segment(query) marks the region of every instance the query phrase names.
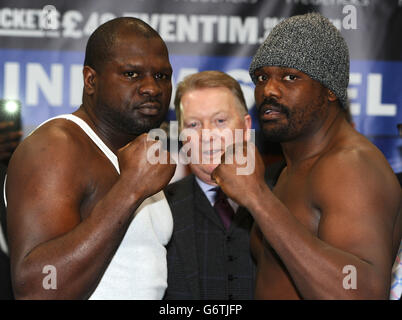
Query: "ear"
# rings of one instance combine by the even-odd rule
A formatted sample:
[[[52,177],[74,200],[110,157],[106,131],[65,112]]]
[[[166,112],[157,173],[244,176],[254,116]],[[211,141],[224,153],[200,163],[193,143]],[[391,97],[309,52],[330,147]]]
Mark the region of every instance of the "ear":
[[[92,68],[88,66],[84,66],[83,71],[84,88],[84,92],[88,95],[92,95],[95,91],[96,81],[96,75],[97,77],[96,71]]]
[[[252,127],[252,119],[250,115],[248,114],[247,113],[244,117],[244,120],[246,129],[251,129]]]
[[[247,113],[244,117],[245,128],[244,141],[249,141],[251,136],[250,135],[250,131],[252,127],[252,119],[250,115],[248,114]]]
[[[337,97],[336,96],[331,90],[327,89],[328,91],[328,100],[331,102],[333,102],[337,100]]]

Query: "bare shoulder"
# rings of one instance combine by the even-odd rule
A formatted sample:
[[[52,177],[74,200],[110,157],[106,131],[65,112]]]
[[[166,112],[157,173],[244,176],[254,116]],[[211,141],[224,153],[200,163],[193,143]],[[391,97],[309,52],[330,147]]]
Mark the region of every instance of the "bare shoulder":
[[[69,163],[69,167],[73,167],[80,164],[79,160],[85,156],[85,152],[88,147],[88,139],[85,133],[72,122],[64,119],[57,119],[43,125],[38,128],[23,141],[20,144],[16,150],[11,161],[9,170],[13,172],[15,166],[18,171],[25,167],[36,167],[39,169],[47,164],[48,169],[51,162],[56,163],[60,166],[64,163]]]
[[[320,209],[326,206],[338,207],[338,212],[350,213],[363,212],[367,214],[379,215],[384,219],[386,215],[391,221],[401,210],[401,201],[402,195],[400,186],[395,174],[384,156],[379,149],[363,136],[359,134],[356,134],[351,137],[342,141],[335,145],[320,157],[312,169],[310,176],[310,185],[312,192],[313,203]]]
[[[320,217],[318,225],[317,237],[335,247],[353,254],[377,266],[384,275],[388,276],[388,271],[391,267],[399,244],[402,230],[400,225],[402,202],[402,191],[396,176],[381,151],[363,136],[357,133],[352,134],[345,139],[334,145],[317,160],[310,173],[308,185],[311,205]]]
[[[62,188],[74,184],[77,191],[81,186],[76,183],[86,178],[83,169],[89,160],[88,139],[82,131],[74,124],[70,121],[58,119],[45,124],[37,129],[23,141],[20,144],[14,153],[9,165],[7,181],[7,194],[9,190],[20,190],[22,184],[26,187],[32,185],[31,190],[37,190],[38,186],[54,188],[56,183]]]
[[[311,176],[313,184],[333,184],[338,183],[337,187],[343,186],[344,188],[362,186],[355,191],[369,188],[376,189],[380,188],[391,195],[400,195],[400,186],[394,172],[386,159],[380,150],[362,135],[358,134],[345,141],[343,141],[334,146],[319,158],[311,172]]]
[[[20,145],[18,149],[19,152],[27,152],[31,151],[40,152],[46,152],[50,148],[61,148],[60,152],[66,148],[70,149],[67,151],[73,151],[80,148],[80,143],[84,142],[84,133],[71,121],[63,119],[56,119],[44,124],[32,132]]]
[[[14,256],[21,258],[30,250],[39,243],[63,234],[77,225],[81,218],[78,209],[88,189],[88,174],[82,170],[86,161],[85,154],[85,140],[78,130],[65,120],[55,120],[40,127],[23,141],[16,150],[10,162],[7,175],[6,191],[7,203],[8,225],[10,232],[10,248],[15,252]]]

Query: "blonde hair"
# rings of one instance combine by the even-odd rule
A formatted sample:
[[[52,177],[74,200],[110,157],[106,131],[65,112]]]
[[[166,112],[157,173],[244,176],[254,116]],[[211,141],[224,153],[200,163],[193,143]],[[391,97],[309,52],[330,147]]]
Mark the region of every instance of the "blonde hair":
[[[234,78],[223,72],[219,71],[204,71],[186,76],[178,85],[176,91],[174,102],[176,118],[179,123],[179,127],[182,128],[182,114],[181,99],[187,92],[198,89],[213,88],[228,88],[236,98],[239,106],[238,109],[240,114],[244,116],[244,115],[248,114],[248,111],[243,93],[239,83]]]

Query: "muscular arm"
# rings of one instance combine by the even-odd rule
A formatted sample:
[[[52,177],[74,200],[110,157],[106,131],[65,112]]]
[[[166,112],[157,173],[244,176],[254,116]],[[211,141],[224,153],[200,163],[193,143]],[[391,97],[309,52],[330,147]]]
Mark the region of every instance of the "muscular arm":
[[[317,235],[310,233],[295,217],[269,190],[264,190],[252,210],[259,225],[266,239],[279,255],[285,265],[302,297],[308,299],[387,299],[389,294],[390,272],[392,264],[392,244],[393,224],[398,210],[400,195],[388,175],[370,163],[351,158],[329,160],[316,169],[312,177],[312,205],[321,212]],[[348,289],[344,287],[345,276],[351,275],[352,269],[346,269],[343,274],[344,266],[352,266],[356,272],[356,289]]]
[[[274,195],[258,176],[258,167],[255,175],[242,178],[250,182],[240,181],[240,177],[235,178],[227,173],[231,171],[225,164],[217,170],[218,181],[229,197],[235,198],[250,210],[268,243],[276,252],[286,267],[300,295],[306,299],[387,299],[389,293],[390,273],[393,260],[392,251],[392,237],[396,215],[400,209],[400,190],[391,174],[385,168],[384,164],[373,162],[355,155],[343,156],[326,161],[322,161],[319,167],[315,168],[308,186],[311,190],[311,197],[305,201],[311,206],[311,210],[318,210],[321,214],[317,234],[313,233],[295,217],[297,208],[288,208]],[[343,287],[344,279],[348,274],[342,273],[344,266],[353,266],[357,273],[357,288],[348,290]],[[248,191],[249,197],[245,200],[235,194],[245,194],[246,190],[239,192],[238,188],[245,185],[254,187]],[[234,179],[238,180],[234,186]]]
[[[96,286],[125,233],[132,215],[147,194],[143,184],[138,184],[147,170],[140,167],[143,163],[137,157],[144,155],[143,150],[132,146],[123,150],[119,156],[121,171],[121,176],[110,174],[110,167],[98,172],[99,177],[93,174],[94,170],[87,168],[98,164],[86,163],[89,159],[76,137],[57,132],[50,140],[39,134],[30,138],[18,149],[10,167],[7,183],[8,219],[13,286],[17,298],[38,299],[48,298],[53,299],[77,299],[88,298]],[[57,273],[57,290],[46,290],[43,286],[43,280],[46,275],[41,272],[46,265],[54,266]],[[87,204],[90,213],[82,220],[81,208]],[[154,192],[159,188],[158,182],[168,177],[158,177]],[[131,167],[126,163],[130,157],[135,158]],[[155,174],[162,174],[155,168]],[[173,172],[166,170],[168,175]]]

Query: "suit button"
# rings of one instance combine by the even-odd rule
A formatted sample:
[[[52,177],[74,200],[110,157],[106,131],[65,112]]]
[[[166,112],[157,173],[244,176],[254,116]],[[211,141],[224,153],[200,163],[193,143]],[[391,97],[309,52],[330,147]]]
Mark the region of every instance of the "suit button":
[[[231,255],[228,256],[228,261],[230,262],[234,261],[235,258]]]
[[[228,277],[228,281],[233,281],[235,277],[231,274],[229,274]]]

